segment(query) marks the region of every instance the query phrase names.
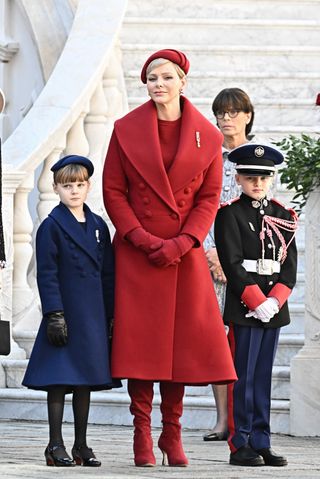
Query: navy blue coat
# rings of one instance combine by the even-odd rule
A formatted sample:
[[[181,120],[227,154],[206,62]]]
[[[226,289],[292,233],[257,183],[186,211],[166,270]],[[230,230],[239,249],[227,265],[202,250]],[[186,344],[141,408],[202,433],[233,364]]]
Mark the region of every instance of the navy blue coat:
[[[114,264],[109,232],[106,224],[101,217],[96,215],[85,205],[86,229],[79,223],[66,206],[60,203],[41,224],[38,230],[36,240],[37,270],[37,279],[43,314],[55,311],[64,311],[68,332],[68,343],[64,346],[54,346],[49,343],[46,333],[46,319],[42,320],[24,379],[22,384],[30,388],[47,390],[52,385],[89,386],[93,391],[113,387],[109,365],[108,318],[113,317],[114,275]]]

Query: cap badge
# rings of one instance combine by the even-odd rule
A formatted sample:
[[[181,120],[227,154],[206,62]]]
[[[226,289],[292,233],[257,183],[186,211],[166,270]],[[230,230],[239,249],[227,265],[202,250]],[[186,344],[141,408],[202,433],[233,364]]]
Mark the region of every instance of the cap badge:
[[[264,154],[264,148],[261,146],[257,146],[259,147],[255,148],[254,153],[256,157],[262,157]]]

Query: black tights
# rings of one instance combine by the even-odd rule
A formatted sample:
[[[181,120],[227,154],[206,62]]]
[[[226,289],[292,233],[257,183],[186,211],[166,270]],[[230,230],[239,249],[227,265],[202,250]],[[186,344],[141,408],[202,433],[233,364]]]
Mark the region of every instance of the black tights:
[[[48,409],[49,431],[49,446],[63,444],[62,431],[62,424],[65,399],[67,388],[63,386],[57,386],[48,391],[47,399]],[[74,418],[74,423],[75,437],[74,446],[79,447],[86,444],[86,437],[90,400],[90,389],[87,387],[75,387],[73,391],[72,405]]]

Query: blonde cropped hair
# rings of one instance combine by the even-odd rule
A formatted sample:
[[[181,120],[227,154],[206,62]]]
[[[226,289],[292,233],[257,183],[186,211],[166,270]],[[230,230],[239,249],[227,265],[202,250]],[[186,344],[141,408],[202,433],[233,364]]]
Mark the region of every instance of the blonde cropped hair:
[[[146,75],[148,76],[148,75],[152,70],[153,69],[166,63],[172,63],[174,66],[180,79],[184,78],[186,76],[184,71],[175,63],[170,61],[170,60],[163,58],[157,58],[152,61],[149,64],[146,71]]]
[[[87,168],[85,166],[78,164],[69,164],[65,166],[54,172],[53,178],[54,184],[59,184],[57,183],[64,184],[74,182],[79,182],[88,181],[89,175]]]

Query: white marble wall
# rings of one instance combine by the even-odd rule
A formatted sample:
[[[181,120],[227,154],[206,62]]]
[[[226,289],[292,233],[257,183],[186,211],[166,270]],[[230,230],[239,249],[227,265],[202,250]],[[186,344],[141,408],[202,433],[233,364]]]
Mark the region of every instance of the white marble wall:
[[[308,283],[306,290],[305,327],[305,345],[291,361],[291,434],[301,436],[320,436],[320,430],[320,317],[320,297],[319,293],[320,283],[320,188],[311,194],[306,207],[306,224],[305,228],[306,236],[306,269],[305,273]]]

